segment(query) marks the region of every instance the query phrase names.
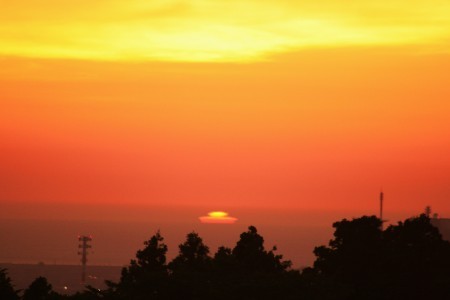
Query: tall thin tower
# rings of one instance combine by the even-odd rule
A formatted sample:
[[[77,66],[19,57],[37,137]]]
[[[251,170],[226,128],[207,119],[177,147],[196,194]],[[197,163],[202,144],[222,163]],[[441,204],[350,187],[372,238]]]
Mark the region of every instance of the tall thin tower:
[[[81,257],[82,268],[81,281],[84,284],[86,280],[86,273],[87,255],[89,254],[88,249],[93,247],[87,243],[93,240],[91,236],[80,236],[78,237],[79,243],[78,248],[80,249],[78,253]]]
[[[380,213],[379,217],[381,221],[381,230],[383,230],[383,222],[384,224],[383,215],[383,205],[384,195],[383,191],[380,191]]]

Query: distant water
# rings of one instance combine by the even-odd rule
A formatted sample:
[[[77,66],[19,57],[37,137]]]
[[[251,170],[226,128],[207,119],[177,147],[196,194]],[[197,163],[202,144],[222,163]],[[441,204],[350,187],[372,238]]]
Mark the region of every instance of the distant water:
[[[50,265],[39,263],[41,264],[16,264],[0,263],[0,268],[6,268],[14,286],[17,289],[26,289],[34,279],[40,276],[46,277],[56,292],[63,294],[71,294],[84,289],[85,285],[81,283],[81,266],[71,265]],[[115,266],[87,266],[87,272],[86,285],[90,285],[99,289],[103,289],[107,286],[103,282],[106,280],[119,281],[120,275],[121,267]]]

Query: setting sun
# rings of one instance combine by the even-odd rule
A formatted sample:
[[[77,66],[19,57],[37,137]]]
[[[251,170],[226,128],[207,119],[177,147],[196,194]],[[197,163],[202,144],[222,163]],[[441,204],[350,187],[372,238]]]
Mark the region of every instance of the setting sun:
[[[199,218],[202,223],[206,223],[225,224],[232,224],[236,222],[237,218],[232,217],[228,216],[228,213],[220,211],[214,211],[209,213],[208,212],[208,216],[203,216]]]

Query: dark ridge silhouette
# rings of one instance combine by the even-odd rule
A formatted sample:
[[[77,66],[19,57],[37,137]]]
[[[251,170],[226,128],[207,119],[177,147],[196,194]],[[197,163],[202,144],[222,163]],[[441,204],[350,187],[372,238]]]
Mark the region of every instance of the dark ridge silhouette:
[[[383,230],[381,220],[374,216],[365,216],[351,220],[344,219],[333,224],[335,230],[333,239],[328,244],[314,248],[316,259],[313,266],[300,271],[291,269],[291,261],[284,261],[282,255],[276,253],[276,247],[266,251],[263,238],[254,226],[250,226],[247,231],[242,233],[234,248],[220,247],[213,256],[200,236],[194,232],[187,234],[185,242],[179,245],[179,254],[169,263],[166,258],[167,247],[161,234],[157,233],[144,243],[144,248],[137,251],[136,256],[122,271],[119,282],[107,282],[107,289],[100,290],[87,286],[85,291],[71,296],[65,296],[54,293],[45,278],[37,278],[24,293],[22,299],[89,299],[133,300],[150,299],[281,299],[329,300],[414,299],[450,299],[450,243],[443,240],[438,229],[431,224],[429,217],[422,215],[391,226]],[[19,299],[18,292],[14,290],[5,270],[0,271],[0,299]]]

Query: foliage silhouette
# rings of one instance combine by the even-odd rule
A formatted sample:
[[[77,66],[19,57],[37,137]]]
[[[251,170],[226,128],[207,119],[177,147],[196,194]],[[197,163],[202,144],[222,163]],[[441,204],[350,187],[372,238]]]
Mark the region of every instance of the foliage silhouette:
[[[209,247],[204,244],[202,239],[196,232],[192,232],[187,235],[185,243],[179,245],[179,255],[173,259],[168,268],[175,272],[180,271],[192,271],[196,272],[201,271],[205,271],[209,269],[211,262],[211,258],[209,255]]]
[[[5,269],[0,269],[0,299],[5,300],[14,300],[19,299],[18,292],[19,291],[14,290],[14,288],[11,282],[11,278],[8,277],[7,270]]]
[[[214,256],[213,261],[213,269],[217,272],[230,272],[235,271],[237,266],[237,262],[235,258],[232,253],[232,249],[222,246],[218,248],[218,249]]]
[[[130,265],[122,269],[121,277],[119,283],[107,282],[109,288],[103,292],[88,286],[84,292],[69,296],[52,294],[50,285],[43,279],[38,278],[27,290],[24,294],[34,292],[40,295],[52,295],[57,299],[88,300],[192,299],[238,299],[246,300],[257,299],[351,300],[393,299],[397,300],[410,299],[450,299],[450,243],[443,240],[437,228],[433,227],[428,216],[422,215],[390,226],[383,232],[381,221],[374,216],[365,216],[351,220],[344,219],[333,224],[335,230],[333,239],[327,245],[316,247],[314,251],[316,258],[313,267],[307,268],[301,272],[291,269],[290,261],[283,261],[282,255],[275,254],[276,246],[267,252],[264,246],[264,239],[253,225],[241,234],[234,248],[220,247],[211,258],[209,249],[198,234],[194,232],[187,234],[185,242],[179,245],[179,253],[168,265],[166,255],[168,250],[159,231],[144,243],[145,247],[136,253],[136,259],[130,260]],[[5,270],[0,270],[0,299],[18,299]],[[9,291],[10,298],[5,297],[5,291]]]
[[[260,271],[263,272],[282,272],[291,266],[291,261],[282,261],[282,255],[275,255],[276,247],[275,247],[270,251],[266,251],[264,247],[264,238],[257,233],[257,229],[253,226],[249,226],[248,231],[241,234],[240,239],[232,251],[234,257],[241,267],[241,271],[256,272]]]
[[[450,299],[450,243],[443,240],[439,230],[431,224],[430,219],[424,214],[416,218],[409,219],[404,222],[399,222],[398,225],[388,227],[384,233],[385,244],[384,255],[384,259],[385,277],[384,282],[395,297],[404,296],[404,298],[419,298]],[[395,289],[390,287],[395,285]]]
[[[109,289],[102,294],[107,298],[118,299],[148,299],[151,294],[153,299],[164,299],[167,289],[168,275],[166,261],[167,246],[163,242],[164,239],[159,231],[148,240],[144,242],[145,248],[136,252],[136,260],[131,260],[129,266],[122,269],[121,278],[119,283],[107,282]]]
[[[371,275],[377,273],[378,256],[380,255],[379,249],[381,245],[382,236],[381,225],[381,221],[377,218],[373,216],[371,217],[364,217],[350,221],[345,219],[339,222],[334,223],[333,226],[335,228],[334,239],[329,242],[329,247],[322,246],[315,248],[314,253],[317,257],[313,267],[322,274],[335,277],[344,282],[351,282],[368,280],[372,280]]]
[[[24,300],[46,300],[57,299],[57,295],[53,292],[52,287],[52,285],[48,283],[47,279],[44,277],[37,277],[24,292],[24,294],[22,298]]]
[[[187,234],[185,242],[179,245],[179,254],[169,264],[169,268],[171,271],[171,292],[170,297],[174,299],[182,298],[187,299],[203,299],[204,296],[210,294],[213,288],[213,284],[210,277],[211,275],[212,259],[209,255],[209,247],[204,244],[202,239],[196,232],[192,232]]]
[[[342,221],[334,223],[335,230],[334,239],[330,241],[329,246],[323,246],[315,248],[314,252],[317,258],[314,264],[314,269],[307,271],[309,276],[316,273],[315,280],[319,281],[322,291],[330,291],[329,295],[322,295],[322,299],[450,299],[450,244],[442,239],[437,228],[432,226],[427,216],[422,215],[388,227],[383,233],[381,229],[381,221],[374,216]]]

